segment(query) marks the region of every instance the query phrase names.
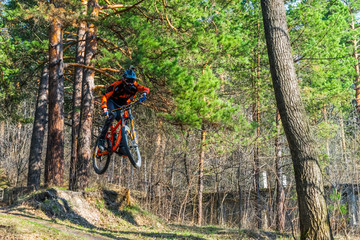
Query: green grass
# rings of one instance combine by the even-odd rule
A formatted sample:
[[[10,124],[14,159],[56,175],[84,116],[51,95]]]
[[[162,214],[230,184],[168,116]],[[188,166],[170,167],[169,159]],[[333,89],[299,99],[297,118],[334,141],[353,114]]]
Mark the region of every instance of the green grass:
[[[0,214],[0,236],[2,236],[6,239],[59,239],[63,240],[78,239],[86,239],[86,238],[63,231],[48,225],[41,224],[36,219],[32,220],[23,219],[16,216],[12,216],[8,215]]]
[[[96,201],[95,205],[97,209],[103,209],[105,205],[105,204],[104,200],[100,200]]]

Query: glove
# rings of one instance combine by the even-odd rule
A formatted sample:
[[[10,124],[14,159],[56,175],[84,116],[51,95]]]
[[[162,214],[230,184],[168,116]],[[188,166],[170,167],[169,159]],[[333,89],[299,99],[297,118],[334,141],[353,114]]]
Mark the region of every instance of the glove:
[[[141,97],[140,99],[139,97],[139,102],[142,104],[146,99],[146,95],[148,94],[144,93],[143,93]]]
[[[105,108],[107,107],[103,108],[103,116],[109,116],[109,112],[107,108]]]

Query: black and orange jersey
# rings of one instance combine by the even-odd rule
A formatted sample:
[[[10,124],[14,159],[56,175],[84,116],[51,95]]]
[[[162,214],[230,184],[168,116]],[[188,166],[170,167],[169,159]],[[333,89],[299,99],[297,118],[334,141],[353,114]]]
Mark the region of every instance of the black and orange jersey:
[[[107,107],[107,100],[110,99],[114,101],[117,104],[121,106],[129,104],[135,96],[137,92],[141,92],[149,94],[149,88],[142,86],[138,83],[136,81],[132,84],[128,84],[123,81],[124,80],[119,80],[110,85],[107,89],[103,97],[102,96],[101,106],[102,108]]]

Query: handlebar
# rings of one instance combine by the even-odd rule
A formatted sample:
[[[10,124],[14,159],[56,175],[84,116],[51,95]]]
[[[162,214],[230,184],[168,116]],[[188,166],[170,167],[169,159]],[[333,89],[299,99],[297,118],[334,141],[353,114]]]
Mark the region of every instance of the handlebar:
[[[136,104],[138,104],[141,102],[138,100],[134,102],[129,104],[113,110],[110,112],[114,112],[120,110],[126,110],[130,108],[132,106]]]

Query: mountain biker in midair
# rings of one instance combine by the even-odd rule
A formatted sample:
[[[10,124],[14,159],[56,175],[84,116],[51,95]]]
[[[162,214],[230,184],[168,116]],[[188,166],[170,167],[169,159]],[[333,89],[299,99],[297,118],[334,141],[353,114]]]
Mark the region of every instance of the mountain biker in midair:
[[[105,137],[112,122],[115,119],[119,120],[121,116],[120,115],[120,111],[115,111],[110,114],[111,111],[125,105],[128,105],[134,98],[137,92],[143,93],[139,100],[140,103],[143,103],[146,99],[147,94],[149,94],[149,88],[143,86],[139,84],[136,80],[136,75],[134,71],[135,68],[131,66],[131,67],[123,73],[122,79],[115,82],[110,85],[107,89],[102,99],[101,103],[101,107],[105,116],[108,116],[102,129],[98,142],[98,146],[101,151],[105,151]]]

